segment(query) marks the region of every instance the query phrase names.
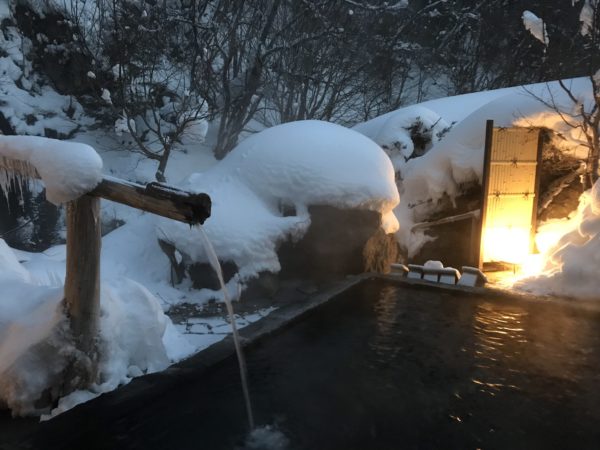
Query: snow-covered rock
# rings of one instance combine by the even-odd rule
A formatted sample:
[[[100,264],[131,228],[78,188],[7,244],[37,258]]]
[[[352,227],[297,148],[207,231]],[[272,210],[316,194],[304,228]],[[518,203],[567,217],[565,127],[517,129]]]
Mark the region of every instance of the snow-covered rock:
[[[212,200],[212,213],[204,228],[221,260],[235,262],[243,279],[251,278],[264,271],[277,272],[281,269],[276,251],[278,244],[288,238],[299,239],[310,226],[311,220],[308,210],[309,205],[324,205],[350,209],[373,210],[381,215],[381,227],[387,232],[397,231],[398,224],[392,211],[399,201],[392,164],[380,147],[359,133],[334,124],[317,121],[301,121],[279,125],[247,138],[218,164],[204,173],[192,175],[184,188],[192,191],[209,193]],[[159,236],[172,243],[195,262],[207,262],[198,231],[183,225],[161,220]],[[294,213],[285,215],[287,208]]]
[[[392,161],[396,172],[401,172],[407,161],[412,158],[421,156],[437,143],[450,128],[450,124],[443,119],[439,114],[421,105],[412,105],[357,125],[353,129],[372,139],[386,151]]]
[[[399,203],[399,198],[394,182],[393,171],[388,158],[372,141],[344,127],[326,122],[310,120],[287,123],[267,129],[248,138],[238,145],[216,170],[225,173],[235,174],[256,193],[269,202],[281,202],[295,206],[298,210],[307,205],[325,205],[372,210],[380,212],[385,216]],[[390,231],[398,226],[392,217],[386,217],[382,226]]]

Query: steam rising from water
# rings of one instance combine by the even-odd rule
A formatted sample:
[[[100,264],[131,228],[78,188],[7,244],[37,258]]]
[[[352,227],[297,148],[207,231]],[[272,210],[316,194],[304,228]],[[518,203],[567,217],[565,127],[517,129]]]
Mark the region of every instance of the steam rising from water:
[[[280,431],[275,427],[268,425],[254,429],[249,435],[245,443],[244,450],[284,450],[288,448],[289,444],[288,438]]]

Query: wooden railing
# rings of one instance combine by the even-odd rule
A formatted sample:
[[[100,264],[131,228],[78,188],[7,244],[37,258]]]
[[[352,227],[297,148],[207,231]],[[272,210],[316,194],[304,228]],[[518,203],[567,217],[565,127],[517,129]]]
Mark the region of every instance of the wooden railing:
[[[153,183],[142,185],[106,176],[95,189],[67,204],[66,274],[64,292],[66,306],[72,332],[81,357],[68,368],[63,395],[73,390],[89,386],[96,378],[98,354],[97,339],[100,305],[100,268],[101,234],[100,199],[110,200],[138,209],[192,225],[202,224],[211,214],[211,200],[208,194],[187,192],[165,184]],[[2,164],[3,157],[0,161],[0,170],[19,171],[20,164]],[[36,171],[29,166],[21,175],[40,178]]]

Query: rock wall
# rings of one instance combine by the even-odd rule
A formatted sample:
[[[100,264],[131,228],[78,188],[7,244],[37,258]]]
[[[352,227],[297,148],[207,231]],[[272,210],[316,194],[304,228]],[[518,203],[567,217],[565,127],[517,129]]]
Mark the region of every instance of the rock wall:
[[[385,271],[398,255],[397,246],[393,237],[386,237],[380,226],[381,218],[379,213],[372,211],[342,209],[321,205],[309,207],[311,226],[305,235],[297,242],[287,241],[281,244],[278,250],[278,254],[282,269],[280,274],[281,278],[305,278],[319,281],[334,277],[374,270]]]
[[[343,209],[327,206],[310,206],[309,210],[311,217],[311,224],[306,234],[298,241],[289,240],[281,243],[277,251],[282,270],[277,274],[262,272],[257,279],[247,281],[244,292],[244,298],[272,297],[276,292],[281,280],[301,280],[321,282],[353,274],[375,271],[385,273],[389,271],[391,263],[399,259],[399,247],[393,235],[386,235],[380,227],[381,217],[379,212]],[[206,288],[215,290],[219,288],[217,278],[209,264],[193,262],[181,249],[176,249],[182,256],[177,258],[175,247],[170,243],[159,241],[161,247],[172,263],[172,282],[177,285],[186,275],[191,279],[193,287],[197,289]],[[236,264],[230,261],[221,261],[225,282],[232,278],[238,270]]]

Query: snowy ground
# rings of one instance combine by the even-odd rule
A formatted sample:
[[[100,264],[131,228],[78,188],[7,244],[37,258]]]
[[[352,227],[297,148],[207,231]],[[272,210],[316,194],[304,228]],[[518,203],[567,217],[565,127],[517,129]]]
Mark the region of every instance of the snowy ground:
[[[17,415],[48,413],[45,408],[39,409],[34,403],[45,389],[57,382],[70,357],[77,353],[70,340],[61,300],[64,271],[64,247],[54,248],[46,255],[13,251],[0,238],[0,283],[2,287],[0,307],[0,399]],[[97,383],[88,391],[78,391],[62,399],[52,414],[56,414],[129,381],[132,377],[160,370],[224,338],[232,327],[221,310],[205,313],[202,308],[196,308],[175,323],[163,313],[163,308],[154,295],[140,284],[124,277],[104,278],[101,288],[100,361],[100,375]],[[275,308],[265,307],[248,314],[235,315],[237,327],[241,328],[269,314]]]

